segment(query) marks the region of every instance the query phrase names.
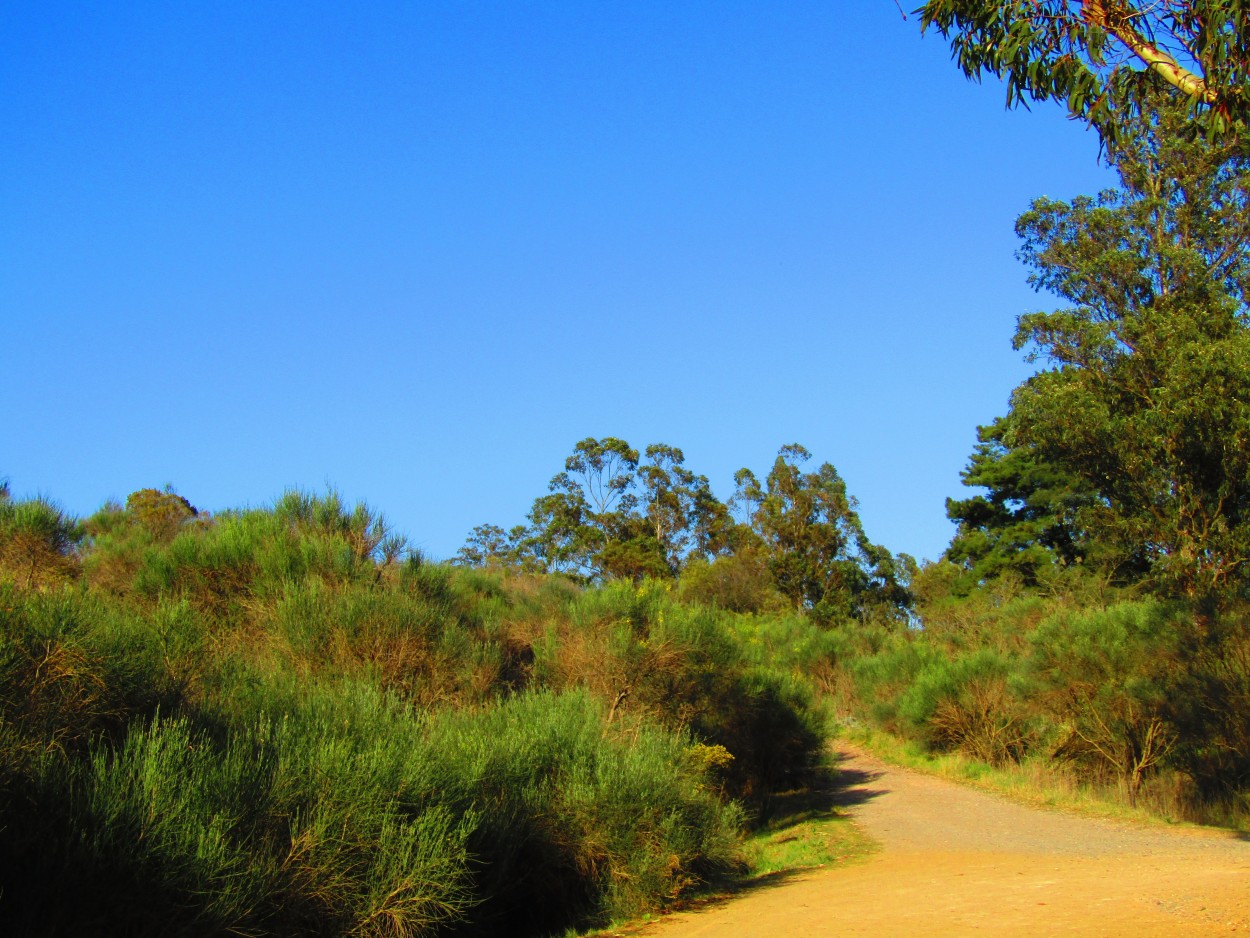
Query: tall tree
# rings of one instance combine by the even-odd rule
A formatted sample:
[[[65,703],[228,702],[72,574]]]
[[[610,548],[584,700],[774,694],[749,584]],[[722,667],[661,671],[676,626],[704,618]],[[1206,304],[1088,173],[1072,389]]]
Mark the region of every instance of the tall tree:
[[[736,476],[739,487],[734,499],[741,505],[750,506],[750,525],[767,552],[768,564],[779,590],[797,606],[807,608],[823,618],[863,615],[871,608],[878,607],[898,614],[907,601],[893,557],[883,548],[871,543],[865,535],[852,498],[848,495],[844,481],[830,463],[824,463],[814,472],[803,472],[802,465],[812,457],[803,446],[792,444],[782,447],[762,487],[752,472],[742,469]]]
[[[1116,110],[1141,104],[1150,87],[1163,87],[1191,105],[1195,126],[1211,137],[1245,135],[1250,122],[1250,16],[1241,0],[1150,0],[1141,3],[1122,0],[929,0],[920,9],[922,29],[935,28],[951,43],[954,58],[969,78],[989,74],[1006,79],[1009,106],[1031,100],[1061,100],[1073,115],[1093,123],[1109,140],[1119,136]]]
[[[493,524],[481,524],[474,528],[452,562],[457,565],[474,567],[503,568],[529,572],[535,572],[541,568],[532,548],[529,529],[523,525],[517,525],[508,530]]]
[[[1009,447],[1005,441],[1010,432],[1010,422],[1004,417],[978,430],[979,442],[962,477],[965,485],[986,489],[986,493],[947,501],[947,516],[959,526],[944,557],[965,570],[955,588],[960,594],[1011,571],[1028,586],[1036,586],[1046,570],[1056,566],[1066,567],[1083,563],[1091,547],[1076,517],[1080,509],[1093,504],[1098,496],[1089,483],[1059,464],[1041,458],[1028,446]]]
[[[684,455],[680,449],[664,444],[653,444],[645,450],[647,462],[640,467],[639,474],[643,489],[643,511],[652,535],[662,551],[670,571],[675,575],[692,555],[708,558],[724,552],[727,547],[732,522],[727,507],[712,494],[708,479],[686,468]]]
[[[494,525],[479,525],[459,553],[457,562],[479,566],[499,565],[563,573],[588,581],[612,578],[674,577],[692,556],[710,557],[726,550],[732,524],[726,507],[713,496],[707,479],[685,468],[682,450],[663,444],[653,444],[645,450],[645,462],[625,440],[608,437],[582,439],[566,460],[564,470],[551,480],[548,494],[536,499],[530,512],[528,525],[506,532]]]
[[[1034,270],[1030,282],[1075,304],[1070,308],[1021,316],[1014,343],[1050,366],[1017,388],[999,438],[1001,452],[988,455],[1001,466],[1008,457],[1035,459],[1077,479],[1076,487],[1095,494],[1076,511],[1075,522],[1111,562],[1142,567],[1156,587],[1196,598],[1244,590],[1250,571],[1250,349],[1247,291],[1250,281],[1250,164],[1237,148],[1186,140],[1176,129],[1187,119],[1182,109],[1156,96],[1141,113],[1120,118],[1127,131],[1113,151],[1121,188],[1067,203],[1039,199],[1016,225],[1023,242],[1020,257]]]

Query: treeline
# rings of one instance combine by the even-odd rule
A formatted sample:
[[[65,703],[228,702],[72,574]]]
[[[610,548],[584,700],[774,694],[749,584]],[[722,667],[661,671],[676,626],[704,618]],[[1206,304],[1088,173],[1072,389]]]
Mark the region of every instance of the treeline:
[[[528,523],[506,530],[490,523],[476,527],[454,561],[461,565],[566,575],[582,583],[644,578],[679,580],[687,597],[739,613],[795,608],[826,622],[848,617],[901,622],[910,604],[906,584],[916,565],[908,555],[895,556],[866,537],[853,500],[837,470],[828,463],[803,471],[812,454],[798,444],[783,446],[763,482],[746,467],[735,474],[736,490],[726,504],[715,497],[706,478],[686,468],[682,450],[663,444],[648,445],[642,458],[625,440],[612,437],[582,440],[529,512]]]

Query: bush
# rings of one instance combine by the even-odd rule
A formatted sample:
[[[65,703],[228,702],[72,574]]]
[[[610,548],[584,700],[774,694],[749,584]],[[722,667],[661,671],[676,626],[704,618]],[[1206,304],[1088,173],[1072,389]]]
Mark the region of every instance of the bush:
[[[933,657],[924,663],[910,687],[899,696],[898,715],[909,724],[912,733],[933,748],[941,751],[958,750],[972,757],[994,765],[1021,761],[1033,744],[1036,733],[1024,706],[1012,690],[1015,664],[992,649],[982,648],[953,658]]]
[[[1235,607],[1213,619],[1194,618],[1177,638],[1184,667],[1166,704],[1168,719],[1176,727],[1177,741],[1168,759],[1196,783],[1193,798],[1200,806],[1237,807],[1244,816],[1250,808],[1250,733],[1250,633],[1247,629],[1247,609]]]
[[[160,702],[176,702],[183,689],[175,665],[196,640],[176,610],[162,610],[152,617],[133,615],[104,605],[74,590],[38,594],[0,585],[0,718],[16,732],[23,748],[38,751],[79,749],[103,733],[120,734],[131,717],[152,712]]]
[[[568,625],[552,624],[536,648],[535,675],[539,681],[558,688],[585,687],[608,706],[610,716],[633,714],[656,720],[675,730],[691,732],[700,743],[723,747],[734,759],[718,774],[727,795],[749,801],[760,811],[775,791],[805,784],[822,761],[824,739],[823,722],[804,683],[771,667],[751,666],[729,624],[731,616],[716,610],[674,602],[666,583],[649,582],[636,586],[619,582],[587,593],[570,606]]]
[[[1177,638],[1183,631],[1179,608],[1149,601],[1119,603],[1105,609],[1076,614],[1059,614],[1044,621],[1032,635],[1033,653],[1031,665],[1039,692],[1038,699],[1061,732],[1053,750],[1057,757],[1082,763],[1096,771],[1109,772],[1124,783],[1130,804],[1135,801],[1143,780],[1154,771],[1176,743],[1176,731],[1166,718],[1170,691],[1177,678]]]
[[[86,761],[44,760],[23,790],[3,803],[0,864],[9,871],[0,922],[13,931],[214,934],[224,933],[425,935],[445,932],[543,934],[654,908],[736,868],[740,814],[717,800],[687,739],[644,725],[605,735],[605,710],[585,694],[525,694],[494,708],[421,716],[361,684],[298,686],[269,685],[217,714],[233,728],[223,738],[182,717],[134,724],[120,748],[98,747]]]
[[[0,582],[12,582],[28,588],[49,588],[71,580],[77,575],[79,566],[75,551],[83,536],[83,529],[76,520],[65,513],[51,501],[42,497],[18,501],[11,498],[6,485],[0,488]]]
[[[749,550],[743,550],[734,554],[716,558],[711,562],[698,558],[691,561],[682,572],[680,583],[681,597],[687,601],[706,605],[732,612],[747,613],[783,610],[791,604],[779,591],[766,559],[761,553]]]
[[[718,880],[737,867],[740,814],[720,801],[708,786],[703,764],[692,753],[689,739],[639,722],[605,734],[606,708],[584,693],[538,694],[521,696],[479,715],[462,712],[448,715],[433,727],[433,745],[449,762],[448,782],[482,811],[482,821],[470,841],[470,850],[484,861],[477,878],[483,902],[472,917],[483,934],[497,934],[505,922],[520,933],[541,934],[570,923],[587,925],[656,908],[702,884]]]

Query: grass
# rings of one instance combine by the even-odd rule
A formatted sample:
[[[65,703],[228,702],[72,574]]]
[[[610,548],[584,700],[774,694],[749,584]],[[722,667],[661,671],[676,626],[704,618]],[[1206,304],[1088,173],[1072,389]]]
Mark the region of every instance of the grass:
[[[842,787],[836,769],[825,763],[811,786],[773,795],[769,802],[769,814],[748,837],[744,845],[744,853],[750,872],[746,881],[748,885],[770,877],[862,859],[874,851],[876,844],[838,807],[838,796]]]
[[[847,815],[831,814],[795,820],[778,825],[771,825],[754,833],[745,844],[744,853],[754,879],[782,873],[791,873],[838,864],[845,864],[864,859],[876,851],[875,843],[853,824]]]

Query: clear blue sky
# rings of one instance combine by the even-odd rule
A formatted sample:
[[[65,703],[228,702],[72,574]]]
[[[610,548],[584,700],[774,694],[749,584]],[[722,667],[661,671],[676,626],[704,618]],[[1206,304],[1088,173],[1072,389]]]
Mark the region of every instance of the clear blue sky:
[[[331,485],[380,509],[428,555],[450,557],[477,522],[518,523],[579,438],[611,435],[678,446],[724,498],[739,466],[765,473],[779,446],[797,441],[842,471],[873,541],[934,559],[953,533],[943,513],[976,438],[1030,369],[1009,345],[1016,314],[1054,304],[1032,293],[1014,253],[1013,219],[1038,195],[1066,198],[1108,185],[1094,136],[1050,106],[1008,113],[1001,87],[966,82],[939,36],[922,37],[891,2],[646,2],[70,3],[42,0],[0,6],[0,471],[18,495],[47,494],[78,515],[142,487],[170,485],[206,510],[269,503],[287,487]]]

